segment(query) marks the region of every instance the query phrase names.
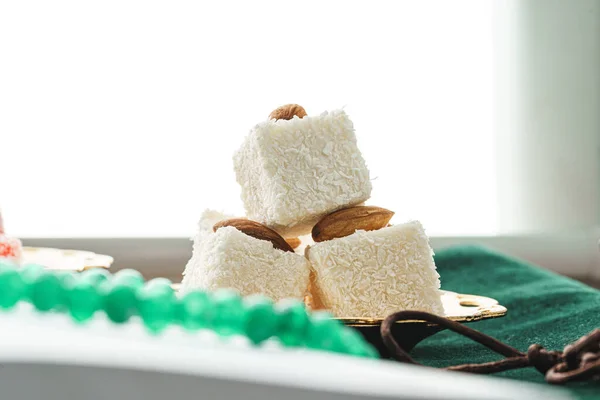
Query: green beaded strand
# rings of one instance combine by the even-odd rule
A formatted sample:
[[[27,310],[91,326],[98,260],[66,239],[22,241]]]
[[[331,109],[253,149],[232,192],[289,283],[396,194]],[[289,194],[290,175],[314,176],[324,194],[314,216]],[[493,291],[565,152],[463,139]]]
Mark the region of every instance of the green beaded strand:
[[[19,269],[13,263],[0,262],[0,308],[11,309],[21,300],[28,300],[41,312],[51,311],[68,312],[76,322],[81,323],[91,319],[97,311],[104,310],[109,319],[116,323],[124,323],[137,313],[151,333],[157,333],[174,324],[180,324],[183,328],[191,331],[203,328],[212,329],[222,336],[245,334],[253,344],[257,345],[271,338],[277,338],[286,347],[302,346],[361,357],[377,358],[379,353],[357,331],[345,326],[326,312],[308,312],[303,302],[296,300],[284,300],[274,304],[271,299],[261,295],[255,295],[242,298],[235,290],[221,289],[211,293],[192,291],[179,298],[175,295],[170,281],[163,278],[154,279],[146,283],[139,272],[131,269],[120,271],[113,275],[102,269],[89,270],[79,274],[49,271],[38,265],[27,265]]]

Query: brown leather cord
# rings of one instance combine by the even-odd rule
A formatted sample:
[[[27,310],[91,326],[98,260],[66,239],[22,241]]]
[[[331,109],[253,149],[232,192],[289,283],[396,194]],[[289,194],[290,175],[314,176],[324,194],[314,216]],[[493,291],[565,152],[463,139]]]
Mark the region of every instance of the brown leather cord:
[[[485,374],[491,374],[514,369],[534,367],[544,375],[547,382],[555,384],[563,384],[569,381],[582,380],[600,380],[600,329],[597,329],[570,345],[566,346],[563,352],[549,351],[537,344],[531,345],[526,354],[491,337],[457,322],[430,313],[418,311],[401,311],[388,316],[381,325],[381,335],[384,343],[393,357],[399,361],[417,365],[422,365],[414,360],[396,341],[391,332],[392,326],[401,321],[423,321],[435,324],[460,334],[506,357],[498,361],[476,364],[465,364],[446,367],[445,370]]]

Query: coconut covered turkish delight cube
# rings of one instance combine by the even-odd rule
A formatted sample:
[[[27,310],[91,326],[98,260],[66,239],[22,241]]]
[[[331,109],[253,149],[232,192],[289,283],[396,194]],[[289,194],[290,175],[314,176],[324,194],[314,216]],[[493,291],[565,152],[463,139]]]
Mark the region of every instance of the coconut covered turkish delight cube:
[[[338,317],[382,318],[394,312],[402,310],[418,310],[443,315],[443,308],[441,300],[440,281],[433,258],[433,252],[423,228],[419,222],[415,221],[374,231],[359,230],[348,236],[317,243],[306,250],[315,275],[311,285],[314,297],[319,298],[325,307]]]
[[[186,266],[181,287],[182,293],[195,289],[211,291],[223,288],[235,289],[242,295],[263,294],[276,301],[286,298],[294,298],[303,299],[307,290],[310,269],[307,260],[303,255],[288,251],[284,251],[274,247],[272,242],[255,238],[246,234],[232,226],[225,226],[213,231],[214,224],[233,217],[213,211],[205,211],[199,223],[199,230],[194,239],[193,254]]]
[[[234,156],[234,167],[237,181],[241,186],[241,195],[248,218],[262,223],[274,229],[286,238],[307,234],[321,217],[338,209],[362,203],[370,197],[372,187],[367,166],[358,148],[353,123],[342,109],[315,116],[294,117],[289,120],[271,119],[258,124],[250,132]]]

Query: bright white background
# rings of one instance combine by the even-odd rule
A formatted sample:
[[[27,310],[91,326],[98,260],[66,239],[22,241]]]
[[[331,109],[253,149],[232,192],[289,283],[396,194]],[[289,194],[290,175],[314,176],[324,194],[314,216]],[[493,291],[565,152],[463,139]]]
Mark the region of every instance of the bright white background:
[[[359,144],[375,179],[371,203],[395,210],[397,220],[420,219],[431,235],[492,234],[497,230],[493,120],[492,1],[250,1],[193,2],[115,1],[90,2],[86,1],[3,2],[0,7],[0,155],[3,168],[0,201],[8,231],[21,237],[191,236],[201,211],[209,207],[242,214],[243,210],[230,158],[244,136],[274,108],[290,101],[302,104],[310,115],[344,106],[355,123]]]

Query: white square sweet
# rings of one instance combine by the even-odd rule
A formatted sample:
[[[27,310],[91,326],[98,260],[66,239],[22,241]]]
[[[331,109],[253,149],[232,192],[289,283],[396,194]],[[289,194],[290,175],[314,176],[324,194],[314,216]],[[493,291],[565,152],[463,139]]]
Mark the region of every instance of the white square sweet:
[[[307,288],[310,270],[308,262],[303,255],[275,249],[271,242],[254,238],[245,234],[233,227],[223,227],[213,232],[214,223],[234,217],[211,211],[205,211],[199,223],[199,231],[194,239],[193,254],[186,266],[181,287],[181,293],[195,289],[200,289],[212,291],[221,288],[233,288],[242,295],[263,294],[276,301],[286,298],[294,298],[303,299]]]
[[[295,117],[290,120],[269,120],[256,125],[245,139],[241,147],[234,155],[234,166],[237,180],[241,187],[241,195],[248,218],[262,223],[276,230],[284,237],[294,237],[306,234],[322,216],[338,209],[362,203],[370,197],[372,187],[367,166],[357,146],[353,123],[342,109],[315,116]]]
[[[316,291],[315,295],[320,298],[324,306],[340,317],[383,318],[394,312],[402,310],[419,310],[443,315],[443,308],[441,300],[440,281],[433,259],[433,252],[423,228],[419,222],[415,221],[404,224],[388,227],[375,231],[358,231],[349,236],[315,244],[307,249],[307,255],[316,274]]]

